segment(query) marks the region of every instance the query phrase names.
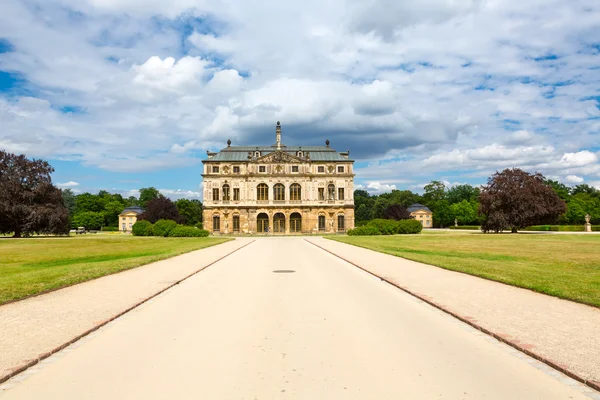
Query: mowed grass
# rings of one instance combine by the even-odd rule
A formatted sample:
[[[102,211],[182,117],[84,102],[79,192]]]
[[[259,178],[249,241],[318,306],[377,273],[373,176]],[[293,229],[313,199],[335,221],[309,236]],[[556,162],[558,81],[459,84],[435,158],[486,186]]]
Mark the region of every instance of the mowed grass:
[[[225,238],[179,238],[135,237],[126,235],[109,234],[97,236],[55,237],[19,239],[5,238],[0,239],[0,304],[107,275],[181,254],[218,244],[230,240]]]
[[[344,236],[331,239],[451,270],[458,271],[525,288],[566,299],[600,307],[600,235],[512,234],[491,234],[452,232],[430,232],[417,235],[378,236],[367,237]]]

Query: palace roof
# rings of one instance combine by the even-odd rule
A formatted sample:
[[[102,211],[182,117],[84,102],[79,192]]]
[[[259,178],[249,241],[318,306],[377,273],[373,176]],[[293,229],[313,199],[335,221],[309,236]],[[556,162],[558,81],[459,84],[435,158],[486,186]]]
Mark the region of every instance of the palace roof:
[[[423,210],[427,212],[431,212],[431,211],[427,206],[417,203],[410,205],[407,210],[412,213],[413,212],[421,210]]]
[[[303,152],[303,158],[311,161],[324,162],[353,162],[349,157],[349,151],[345,152],[338,152],[329,146],[329,140],[326,140],[326,146],[286,146],[281,143],[281,125],[277,121],[276,134],[276,144],[271,146],[231,146],[231,140],[227,141],[228,146],[220,151],[215,153],[207,152],[210,157],[202,162],[208,161],[211,162],[216,161],[218,162],[227,161],[239,162],[256,161],[254,154],[257,150],[262,157],[275,152],[280,151],[296,157],[299,151]],[[305,156],[308,152],[308,157]]]

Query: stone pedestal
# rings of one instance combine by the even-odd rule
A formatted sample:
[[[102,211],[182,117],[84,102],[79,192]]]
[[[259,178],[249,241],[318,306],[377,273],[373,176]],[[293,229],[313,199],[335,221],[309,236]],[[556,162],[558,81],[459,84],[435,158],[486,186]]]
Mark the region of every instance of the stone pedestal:
[[[585,226],[585,232],[592,232],[592,227],[590,223],[586,223]]]

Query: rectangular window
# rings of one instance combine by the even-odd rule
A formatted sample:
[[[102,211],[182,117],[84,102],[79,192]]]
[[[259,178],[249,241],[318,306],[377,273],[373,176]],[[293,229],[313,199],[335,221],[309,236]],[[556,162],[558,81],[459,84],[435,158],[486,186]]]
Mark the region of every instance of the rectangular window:
[[[338,188],[338,199],[340,200],[344,200],[344,188]]]
[[[240,216],[238,215],[234,215],[233,218],[233,231],[235,232],[239,232],[240,228]]]
[[[345,229],[345,219],[344,215],[338,215],[338,231],[339,231],[343,232]]]
[[[240,189],[238,188],[234,188],[233,191],[233,200],[235,201],[239,201],[240,199]]]
[[[298,173],[299,171],[299,167],[297,166],[292,166],[292,172],[294,173]]]
[[[212,173],[219,173],[219,167],[217,166],[213,166],[212,169]]]
[[[219,199],[219,189],[217,188],[213,188],[213,201],[218,201]]]
[[[325,217],[324,215],[320,215],[319,217],[318,215],[318,227],[319,231],[325,231]]]
[[[230,189],[229,185],[223,185],[223,200],[225,201],[229,201],[230,199]]]
[[[318,188],[318,200],[325,200],[325,189],[323,188]]]
[[[325,171],[325,170],[324,166],[318,166],[318,172],[320,173],[324,173]]]
[[[266,166],[259,166],[259,172],[263,173],[266,172]]]
[[[337,170],[339,174],[340,173],[344,173],[344,166],[338,166]]]
[[[234,166],[233,168],[233,172],[237,174],[241,173],[240,172],[240,167],[238,166]]]

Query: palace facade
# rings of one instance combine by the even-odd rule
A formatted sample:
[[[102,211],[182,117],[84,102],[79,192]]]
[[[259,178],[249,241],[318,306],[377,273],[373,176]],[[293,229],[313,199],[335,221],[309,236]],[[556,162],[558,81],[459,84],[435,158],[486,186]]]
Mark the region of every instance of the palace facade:
[[[231,146],[231,140],[227,141],[227,147],[218,152],[207,152],[208,158],[203,161],[203,190],[204,197],[203,214],[204,228],[216,234],[265,234],[338,233],[354,228],[354,203],[353,199],[354,185],[353,161],[349,157],[349,152],[338,152],[331,148],[328,139],[325,146],[285,146],[281,141],[281,124],[276,122],[276,144],[269,146]]]

